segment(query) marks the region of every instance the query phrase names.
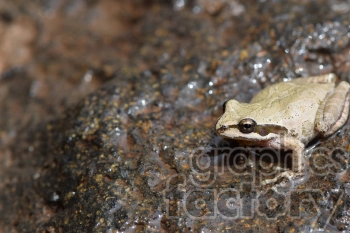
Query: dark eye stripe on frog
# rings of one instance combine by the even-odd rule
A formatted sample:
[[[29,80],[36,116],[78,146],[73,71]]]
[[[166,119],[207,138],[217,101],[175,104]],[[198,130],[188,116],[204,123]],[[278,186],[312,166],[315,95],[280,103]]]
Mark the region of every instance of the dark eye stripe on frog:
[[[269,134],[269,133],[280,134],[287,134],[288,132],[288,131],[285,127],[276,125],[261,125],[256,127],[255,132],[262,136],[265,136]]]
[[[241,120],[239,125],[222,126],[218,131],[222,133],[228,129],[232,128],[236,128],[237,129],[241,132],[247,134],[254,132],[262,136],[266,136],[270,133],[279,134],[279,133],[284,134],[282,133],[287,134],[288,130],[284,127],[276,125],[269,124],[265,125],[257,125],[255,121],[251,119],[255,124],[254,126],[250,124],[252,122],[248,121],[242,121],[250,118],[245,119]]]

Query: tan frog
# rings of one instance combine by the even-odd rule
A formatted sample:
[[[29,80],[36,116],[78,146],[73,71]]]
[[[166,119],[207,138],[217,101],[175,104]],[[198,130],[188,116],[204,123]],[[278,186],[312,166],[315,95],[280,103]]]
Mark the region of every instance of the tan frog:
[[[292,164],[294,175],[302,175],[305,168],[305,161],[303,154],[305,145],[318,135],[325,136],[331,135],[344,125],[347,120],[349,112],[350,92],[350,84],[344,81],[340,82],[338,86],[335,86],[336,77],[333,73],[324,75],[305,78],[298,78],[291,81],[274,84],[261,91],[248,103],[240,103],[233,99],[225,102],[223,115],[217,120],[216,127],[217,134],[225,138],[234,139],[252,145],[256,145],[279,149],[292,150]]]

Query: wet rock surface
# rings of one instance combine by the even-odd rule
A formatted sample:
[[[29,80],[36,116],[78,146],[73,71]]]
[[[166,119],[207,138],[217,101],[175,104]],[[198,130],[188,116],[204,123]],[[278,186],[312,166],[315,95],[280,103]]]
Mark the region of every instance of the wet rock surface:
[[[349,184],[348,179],[349,123],[330,138],[317,140],[309,145],[310,178],[303,184],[294,188],[287,178],[282,178],[271,184],[261,185],[262,180],[276,173],[275,167],[290,167],[288,155],[268,150],[279,163],[263,158],[265,148],[234,149],[240,148],[238,142],[221,139],[214,132],[215,121],[221,114],[222,102],[231,98],[246,102],[257,92],[271,83],[302,77],[333,72],[342,80],[350,81],[349,7],[343,1],[294,1],[282,2],[246,1],[171,1],[136,1],[102,1],[57,1],[25,3],[21,1],[2,3],[0,49],[4,61],[0,60],[1,83],[0,158],[0,227],[5,232],[165,232],[297,232],[349,230]],[[11,45],[17,53],[12,53]]]

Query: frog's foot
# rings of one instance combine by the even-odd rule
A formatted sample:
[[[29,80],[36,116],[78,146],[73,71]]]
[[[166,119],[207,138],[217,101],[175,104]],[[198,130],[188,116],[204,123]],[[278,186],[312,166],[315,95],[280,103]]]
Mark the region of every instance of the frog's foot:
[[[305,171],[301,172],[298,172],[286,171],[281,173],[274,178],[272,179],[267,179],[262,181],[261,183],[262,185],[266,185],[277,182],[279,179],[283,178],[287,178],[293,187],[296,187],[305,183],[306,183],[310,176],[310,173]]]

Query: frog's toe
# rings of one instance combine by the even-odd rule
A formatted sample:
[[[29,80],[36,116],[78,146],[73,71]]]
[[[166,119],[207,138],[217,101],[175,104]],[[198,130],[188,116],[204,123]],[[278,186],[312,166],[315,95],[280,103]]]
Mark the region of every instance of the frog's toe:
[[[300,172],[298,173],[294,173],[293,177],[290,179],[294,187],[301,185],[305,183],[309,180],[310,176],[310,173],[308,172]]]
[[[279,180],[283,178],[287,178],[290,183],[292,187],[296,187],[303,184],[307,182],[310,176],[310,173],[306,171],[300,172],[285,171],[276,176],[275,178],[271,179],[267,179],[262,181],[261,184],[264,186],[272,183],[276,183]]]

